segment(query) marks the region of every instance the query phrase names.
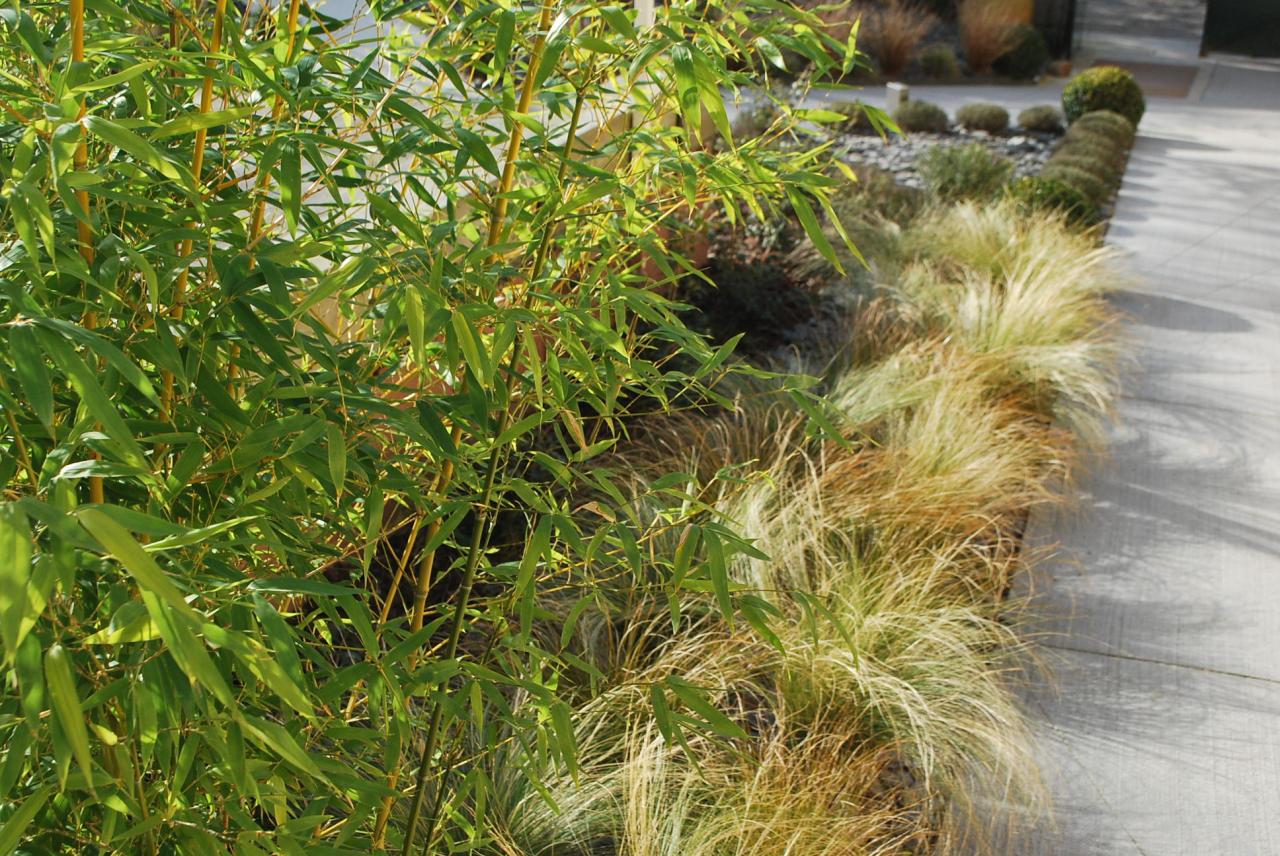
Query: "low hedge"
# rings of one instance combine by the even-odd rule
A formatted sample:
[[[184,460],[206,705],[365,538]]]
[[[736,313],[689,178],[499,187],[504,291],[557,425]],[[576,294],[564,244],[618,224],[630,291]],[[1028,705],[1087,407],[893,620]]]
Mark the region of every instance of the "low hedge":
[[[1079,117],[1067,131],[1067,136],[1089,134],[1106,136],[1120,146],[1127,149],[1133,145],[1136,135],[1135,127],[1123,116],[1110,110],[1096,110]]]
[[[1074,166],[1057,164],[1050,162],[1041,170],[1041,177],[1066,184],[1080,191],[1096,204],[1100,205],[1109,199],[1113,188],[1106,182],[1091,172]]]
[[[1064,182],[1041,176],[1028,176],[1015,181],[1008,189],[1009,194],[1026,209],[1040,211],[1046,210],[1060,213],[1073,225],[1088,227],[1095,225],[1099,218],[1098,206],[1084,192]]]

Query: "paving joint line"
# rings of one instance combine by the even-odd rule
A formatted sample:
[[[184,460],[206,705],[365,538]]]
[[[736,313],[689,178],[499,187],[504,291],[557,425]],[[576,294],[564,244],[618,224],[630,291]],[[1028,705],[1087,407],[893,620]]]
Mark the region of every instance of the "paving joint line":
[[[1270,678],[1245,673],[1171,661],[1112,652],[1102,651],[1045,641],[1041,641],[1041,646],[1056,650],[1097,656],[1176,668],[1254,681],[1280,686],[1280,679]]]

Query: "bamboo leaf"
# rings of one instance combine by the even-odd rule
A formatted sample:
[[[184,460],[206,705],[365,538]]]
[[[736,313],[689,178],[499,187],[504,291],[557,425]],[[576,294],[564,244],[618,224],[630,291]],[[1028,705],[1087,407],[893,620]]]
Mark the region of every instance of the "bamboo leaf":
[[[278,178],[281,206],[284,212],[287,225],[291,234],[296,234],[301,213],[302,194],[301,169],[301,151],[296,140],[287,140],[282,147],[278,167]]]
[[[99,508],[86,507],[78,510],[76,517],[83,528],[135,578],[141,588],[154,594],[178,614],[192,621],[200,621],[199,616],[187,603],[180,591],[172,584],[156,562],[140,544],[126,530]]]
[[[28,601],[27,590],[31,575],[32,553],[31,535],[26,516],[16,504],[11,502],[0,504],[0,639],[5,647],[5,663],[11,662],[21,641],[20,632]]]
[[[90,115],[84,118],[84,123],[86,128],[105,142],[124,151],[143,163],[155,169],[163,175],[189,188],[193,188],[194,182],[190,172],[165,157],[147,141],[140,136],[124,127],[99,116]]]
[[[0,831],[0,856],[10,856],[21,843],[27,829],[43,807],[53,791],[51,787],[45,786],[27,797],[7,819]]]
[[[40,351],[31,328],[26,325],[14,325],[9,331],[9,343],[14,365],[14,370],[28,403],[41,423],[52,433],[54,406],[51,376],[46,366],[44,354]]]
[[[88,733],[67,654],[61,645],[55,643],[46,653],[44,658],[45,678],[53,711],[78,765],[82,771],[91,790],[94,772]]]

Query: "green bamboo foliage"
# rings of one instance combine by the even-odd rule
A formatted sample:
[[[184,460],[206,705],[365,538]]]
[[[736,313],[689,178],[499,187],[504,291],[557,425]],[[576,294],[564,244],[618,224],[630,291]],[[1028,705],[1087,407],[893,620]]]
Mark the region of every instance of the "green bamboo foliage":
[[[592,683],[592,667],[565,649],[575,623],[608,608],[597,580],[633,574],[669,602],[677,624],[683,591],[714,591],[721,609],[762,625],[764,615],[729,584],[725,563],[751,547],[705,502],[693,476],[673,473],[646,488],[646,516],[598,462],[637,417],[707,399],[730,359],[684,328],[667,287],[691,267],[684,237],[706,211],[793,207],[830,254],[816,222],[831,184],[820,148],[706,145],[702,122],[729,133],[724,97],[791,55],[828,63],[847,46],[822,43],[816,21],[761,0],[670,5],[642,32],[627,6],[386,1],[345,21],[316,4],[13,2],[0,11],[0,172],[4,206],[0,229],[0,475],[0,638],[5,691],[0,700],[0,853],[355,853],[484,848],[485,758],[519,741],[538,770],[576,771],[575,738],[565,699]],[[734,731],[686,682],[653,692],[662,733]],[[561,641],[540,637],[546,591],[571,606]],[[587,513],[572,498],[598,496]]]

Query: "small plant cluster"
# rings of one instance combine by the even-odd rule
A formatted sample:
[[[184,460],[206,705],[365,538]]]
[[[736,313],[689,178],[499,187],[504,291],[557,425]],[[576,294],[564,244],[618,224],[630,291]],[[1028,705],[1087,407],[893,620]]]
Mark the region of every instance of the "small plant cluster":
[[[1095,111],[1106,110],[1123,116],[1135,130],[1145,111],[1145,99],[1141,88],[1132,74],[1123,68],[1112,66],[1098,66],[1082,72],[1069,82],[1063,90],[1062,99],[1064,113],[1068,122],[1073,123],[1082,116]]]
[[[1057,134],[1062,132],[1064,126],[1062,113],[1058,108],[1052,105],[1042,105],[1024,109],[1017,115],[1017,124],[1022,130],[1032,132]]]
[[[1118,188],[1135,134],[1133,126],[1125,117],[1107,110],[1100,110],[1080,116],[1070,127],[1041,172],[1042,177],[1067,185],[1084,194],[1097,207],[1110,199]]]
[[[1009,112],[1000,106],[990,103],[972,103],[961,106],[957,111],[955,116],[957,124],[968,130],[974,130],[983,131],[990,134],[1000,134],[1005,132],[1009,125]]]
[[[975,142],[959,146],[935,145],[926,150],[919,160],[918,167],[928,189],[939,198],[947,200],[973,199],[986,200],[994,198],[1008,183],[1014,171],[1014,164],[1010,159],[992,152],[983,144]]]
[[[930,102],[914,100],[909,100],[899,106],[892,115],[893,120],[902,131],[910,133],[946,133],[950,126],[949,118],[942,108]]]

